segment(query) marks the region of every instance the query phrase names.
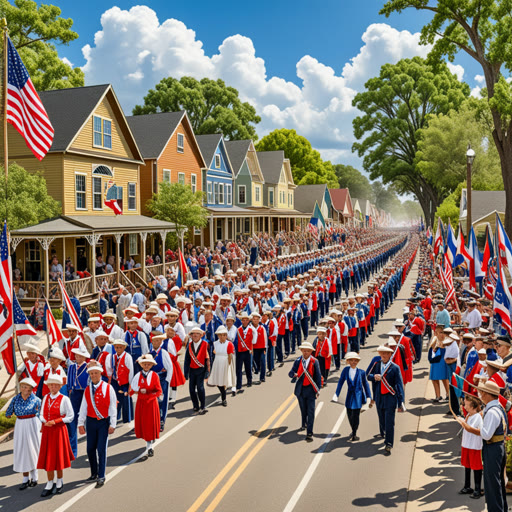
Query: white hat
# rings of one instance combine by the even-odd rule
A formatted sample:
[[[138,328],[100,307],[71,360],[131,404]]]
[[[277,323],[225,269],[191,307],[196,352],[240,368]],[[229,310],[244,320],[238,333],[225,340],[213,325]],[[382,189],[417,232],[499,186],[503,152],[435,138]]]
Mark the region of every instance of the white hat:
[[[320,327],[317,327],[316,331],[317,333],[320,332],[326,333],[327,332],[327,328],[322,326],[318,326]]]
[[[356,352],[348,352],[345,357],[346,360],[351,359],[355,359],[359,360],[361,359],[358,353]]]
[[[148,362],[154,365],[158,364],[157,363],[151,354],[148,353],[143,355],[137,359],[137,362],[139,365],[145,362]]]
[[[151,341],[155,340],[160,341],[162,341],[168,338],[167,337],[165,334],[158,334],[160,335],[155,335],[151,337]],[[169,328],[174,329],[172,326],[168,326]]]
[[[487,355],[486,349],[484,348],[482,348],[478,350],[477,353],[481,355]]]
[[[261,318],[261,316],[259,312],[255,311],[251,313],[250,317],[256,317]]]
[[[401,336],[401,332],[400,334],[397,330],[393,330],[389,332],[386,334],[389,336]]]
[[[151,306],[145,310],[145,313],[149,313],[158,314],[159,310],[155,307],[153,306]]]
[[[173,286],[175,287],[172,287],[170,291],[172,292],[174,291],[178,291],[181,289],[177,286]]]
[[[101,318],[97,316],[92,316],[87,320],[88,324],[90,322],[100,322],[101,320]]]
[[[333,318],[329,316],[325,316],[323,320],[327,322],[332,321],[332,322],[336,322],[337,321]]]
[[[195,326],[189,331],[190,335],[192,333],[200,333],[202,336],[204,333],[204,332],[199,326]]]
[[[248,312],[244,311],[243,311],[239,316],[240,319],[249,318],[251,317],[246,313]]]
[[[80,329],[80,328],[76,326],[76,325],[72,323],[67,323],[65,329],[70,330],[74,330],[79,331]]]
[[[137,307],[133,305],[130,305],[130,306],[123,310],[123,314],[126,314],[128,312],[133,312],[135,314],[139,312]]]
[[[298,348],[302,350],[303,349],[310,350],[314,351],[315,349],[313,346],[310,342],[304,341]]]
[[[215,334],[228,334],[228,332],[225,326],[219,326],[215,332]]]
[[[401,319],[399,318],[395,320],[394,325],[396,327],[400,326],[404,326],[405,325],[403,319]]]
[[[135,322],[139,323],[139,319],[137,317],[127,318],[128,317],[124,318],[124,322],[127,323],[131,322]]]
[[[390,348],[383,345],[381,345],[377,348],[377,352],[386,352],[393,353],[394,351]]]
[[[160,300],[167,300],[167,296],[163,293],[161,293],[157,295],[156,299],[157,301]]]
[[[109,335],[102,329],[100,328],[96,330],[95,335],[96,335],[95,338],[99,337],[100,336],[104,336],[109,337]]]
[[[220,296],[220,300],[227,300],[231,302],[232,300],[231,296],[228,294],[224,294]]]
[[[395,338],[389,337],[387,343],[388,346],[392,346],[395,347],[397,346],[397,342],[393,339]]]
[[[103,369],[102,365],[95,361],[93,362],[91,362],[87,367],[87,373],[88,373],[95,370],[99,371],[103,373]]]
[[[114,345],[119,345],[128,346],[128,344],[125,340],[119,339],[114,339],[112,343]]]
[[[117,318],[116,314],[111,311],[107,311],[104,315],[103,313],[103,318],[111,318],[115,319]]]
[[[459,341],[460,338],[459,337],[455,332],[454,332],[450,333],[450,334],[448,338],[451,338],[452,340]]]
[[[48,354],[48,359],[53,358],[54,358],[58,359],[62,361],[66,361],[66,356],[65,358],[64,354],[60,348],[56,347],[52,347]]]
[[[164,316],[173,315],[179,316],[179,312],[176,308],[172,308],[164,314],[166,315]]]
[[[25,384],[30,386],[34,389],[37,385],[35,381],[32,378],[28,377],[26,378],[25,378],[20,381],[20,385],[23,384]]]
[[[46,385],[53,384],[58,384],[62,386],[63,382],[62,376],[59,374],[49,374],[48,378],[45,382]]]
[[[41,351],[40,350],[37,346],[30,344],[26,343],[24,347],[25,352],[31,352],[41,355]]]
[[[73,353],[77,355],[79,355],[87,359],[90,358],[90,355],[88,351],[81,347],[77,348],[74,348],[70,351]]]

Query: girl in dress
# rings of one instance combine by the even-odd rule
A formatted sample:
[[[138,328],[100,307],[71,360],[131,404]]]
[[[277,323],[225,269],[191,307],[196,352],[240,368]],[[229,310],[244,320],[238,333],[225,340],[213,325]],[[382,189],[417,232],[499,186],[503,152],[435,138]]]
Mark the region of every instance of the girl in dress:
[[[223,406],[227,406],[226,389],[233,386],[235,382],[234,353],[235,350],[232,342],[227,340],[228,334],[226,327],[220,326],[215,333],[218,339],[214,344],[213,349],[214,359],[211,373],[208,379],[208,385],[213,386],[217,386],[220,392]]]
[[[372,399],[371,391],[367,380],[365,371],[356,367],[360,360],[360,356],[355,352],[350,352],[346,354],[346,362],[348,365],[343,368],[338,383],[336,391],[331,401],[337,402],[340,393],[344,383],[347,382],[348,391],[346,397],[345,404],[350,425],[352,429],[350,440],[355,441],[360,440],[356,433],[359,426],[360,414],[363,405]]]
[[[146,442],[146,450],[141,460],[146,460],[154,455],[153,442],[159,438],[160,428],[160,412],[158,400],[163,398],[163,392],[158,375],[150,369],[157,363],[151,354],[145,354],[137,360],[143,371],[137,373],[131,382],[130,395],[137,394],[137,399],[135,411],[135,434],[137,438],[143,438]]]
[[[45,382],[49,377],[51,375],[58,375],[62,378],[63,388],[59,391],[63,394],[67,394],[67,386],[66,388],[67,378],[66,373],[62,365],[66,361],[66,357],[61,349],[55,346],[53,346],[48,354],[48,362],[45,366],[43,376],[40,381],[37,390],[37,396],[41,399],[49,393],[49,389]]]
[[[63,492],[63,470],[70,467],[74,458],[69,439],[68,431],[66,424],[73,421],[74,413],[70,399],[59,392],[63,384],[62,376],[53,373],[45,382],[49,389],[49,393],[43,398],[39,418],[43,422],[41,444],[37,468],[46,470],[48,482],[40,497],[45,497]],[[54,483],[55,472],[57,472],[57,481]]]
[[[430,363],[430,371],[429,378],[432,382],[436,396],[433,400],[434,403],[438,403],[442,401],[440,386],[440,381],[443,381],[445,388],[447,398],[449,394],[448,376],[449,370],[446,364],[444,357],[446,349],[443,344],[446,335],[443,333],[444,326],[440,325],[436,326],[435,335],[432,339],[432,341],[428,351],[428,359]]]
[[[17,418],[14,430],[13,452],[14,460],[13,467],[14,471],[23,473],[22,485],[18,489],[23,490],[29,487],[36,487],[38,480],[37,464],[41,438],[41,423],[38,417],[41,407],[41,400],[33,392],[36,386],[36,382],[31,378],[25,378],[20,383],[20,393],[13,398],[6,411],[6,417],[9,418],[14,414]]]
[[[468,414],[465,420],[460,417],[456,418],[464,429],[462,436],[461,463],[465,469],[465,484],[458,494],[471,494],[470,498],[479,499],[483,494],[481,488],[481,484],[483,468],[482,461],[482,439],[480,435],[480,431],[483,425],[483,419],[480,413],[480,402],[477,397],[466,395],[464,407]],[[475,489],[471,489],[471,473],[472,469],[474,475]]]
[[[177,388],[185,384],[186,382],[182,368],[178,360],[179,355],[183,345],[181,338],[176,333],[174,327],[166,324],[166,338],[163,342],[163,345],[169,354],[173,367],[173,374],[170,383],[171,391],[170,395],[171,409],[174,409],[177,398]]]

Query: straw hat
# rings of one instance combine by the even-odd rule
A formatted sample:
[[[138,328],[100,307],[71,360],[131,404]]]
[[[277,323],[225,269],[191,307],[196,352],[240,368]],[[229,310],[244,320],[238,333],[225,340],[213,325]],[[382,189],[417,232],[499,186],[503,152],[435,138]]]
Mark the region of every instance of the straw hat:
[[[37,385],[35,381],[32,378],[28,377],[20,381],[20,385],[23,384],[25,384],[30,386],[34,389]]]
[[[115,345],[119,345],[128,346],[128,343],[125,341],[121,339],[114,339],[112,343],[115,347]]]
[[[204,334],[204,331],[198,326],[194,326],[189,332],[190,334],[194,333],[198,333],[202,335]]]
[[[167,296],[163,293],[161,293],[157,295],[156,300],[156,301],[160,300],[164,300],[167,301]]]
[[[377,352],[386,352],[393,353],[394,351],[390,348],[386,346],[382,345],[381,345],[377,348]]]
[[[137,363],[140,365],[143,363],[150,363],[154,365],[158,364],[157,363],[151,354],[148,353],[143,355],[137,359]]]
[[[83,357],[87,359],[91,356],[90,355],[88,351],[81,347],[77,348],[75,348],[70,351],[75,354]]]
[[[361,359],[359,355],[355,352],[348,352],[345,357],[346,360],[353,359],[361,360],[359,359]]]
[[[48,359],[53,358],[54,358],[58,359],[62,361],[66,361],[66,356],[65,358],[64,354],[61,349],[57,347],[52,347],[48,354]]]
[[[97,316],[92,316],[87,320],[88,324],[90,322],[100,322],[101,320],[101,318]]]
[[[306,341],[305,340],[298,348],[301,350],[309,350],[314,351],[315,349],[311,343]]]
[[[41,351],[40,350],[37,346],[30,344],[25,344],[24,349],[26,353],[31,352],[41,355]]]
[[[104,314],[103,313],[103,318],[110,318],[117,319],[116,314],[110,311],[109,311]]]
[[[46,385],[53,384],[58,384],[62,386],[63,382],[61,375],[57,374],[50,374],[48,378],[45,382]]]
[[[92,364],[88,365],[86,372],[88,373],[92,371],[99,371],[103,373],[103,369],[102,365],[97,362],[93,362]]]
[[[215,334],[219,335],[220,334],[228,334],[226,327],[222,326],[219,326],[215,332]]]
[[[488,393],[494,396],[499,396],[500,394],[500,388],[495,382],[491,381],[486,381],[488,382],[480,382],[478,385],[477,389],[484,392]]]
[[[80,329],[80,328],[76,326],[76,325],[72,323],[67,323],[65,329],[70,330],[74,330],[79,331]]]
[[[401,336],[401,332],[400,334],[397,330],[393,330],[389,332],[386,334],[389,336]]]

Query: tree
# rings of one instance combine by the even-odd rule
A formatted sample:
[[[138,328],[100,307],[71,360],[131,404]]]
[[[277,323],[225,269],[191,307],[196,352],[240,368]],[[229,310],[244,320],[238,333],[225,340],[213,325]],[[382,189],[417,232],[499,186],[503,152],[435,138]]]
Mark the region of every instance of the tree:
[[[161,80],[144,98],[144,105],[137,105],[133,110],[134,115],[148,114],[160,112],[174,112],[185,110],[189,117],[195,133],[199,135],[204,134],[221,133],[229,140],[257,139],[255,127],[261,120],[253,106],[240,100],[238,91],[232,87],[226,86],[224,81],[204,78],[199,81],[191,77],[183,77],[179,80],[169,77]]]
[[[437,218],[440,217],[444,224],[447,224],[449,219],[454,230],[459,225],[460,209],[460,204],[462,189],[466,187],[466,181],[462,181],[451,194],[447,196],[443,202],[437,207],[436,214],[435,224],[437,227]]]
[[[411,193],[416,196],[421,206],[428,224],[433,222],[435,210],[444,197],[442,192],[422,175],[415,164],[418,139],[418,131],[426,126],[430,116],[456,109],[469,94],[469,86],[458,81],[445,64],[435,70],[418,56],[411,59],[404,59],[395,64],[386,64],[381,67],[379,76],[371,79],[365,85],[366,90],[356,95],[352,103],[364,114],[353,121],[355,138],[362,141],[354,144],[352,149],[364,157],[363,164],[371,179],[381,178],[384,184],[393,183],[399,193]]]
[[[430,62],[437,63],[444,57],[453,62],[456,53],[462,50],[480,64],[485,80],[487,97],[492,116],[493,130],[492,134],[500,159],[500,163],[506,197],[505,220],[505,228],[509,236],[512,236],[512,88],[503,74],[503,68],[509,71],[512,66],[512,33],[510,29],[512,18],[509,0],[458,0],[430,2],[423,0],[389,0],[380,13],[389,16],[395,12],[400,13],[409,7],[433,13],[433,19],[422,28],[420,43],[433,45],[429,58]]]
[[[204,193],[200,191],[193,192],[190,186],[179,183],[174,183],[170,184],[164,182],[159,185],[159,192],[150,199],[147,204],[149,209],[157,219],[174,223],[176,227],[176,232],[180,240],[187,229],[192,229],[195,227],[202,228],[206,226],[208,213],[206,209],[202,206],[204,197]]]
[[[338,182],[333,165],[328,161],[323,161],[319,152],[313,149],[310,142],[304,137],[297,134],[296,130],[284,129],[276,129],[261,139],[256,146],[257,151],[273,151],[280,150],[284,151],[285,157],[289,158],[295,185],[320,184],[326,183],[331,188],[338,188]]]
[[[64,19],[60,17],[61,11],[57,6],[42,4],[38,6],[36,2],[28,0],[15,0],[13,5],[7,0],[0,0],[0,18],[4,16],[7,20],[10,38],[20,55],[37,91],[84,86],[84,74],[80,68],[74,68],[59,58],[55,44],[62,44],[66,45],[78,38],[78,34],[70,29],[74,23],[71,18]]]
[[[14,230],[37,224],[42,221],[60,215],[61,211],[61,204],[48,195],[46,181],[41,173],[30,173],[16,163],[9,165],[8,179],[7,202],[6,201],[5,179],[0,179],[0,216],[7,219],[7,223],[10,230]],[[5,174],[2,166],[1,170],[2,176]]]
[[[372,203],[374,200],[373,193],[370,182],[367,177],[363,175],[360,171],[349,165],[339,164],[333,166],[340,188],[348,188],[352,198],[369,199]]]
[[[438,188],[443,191],[443,195],[452,193],[462,181],[466,180],[467,168],[466,154],[468,141],[479,157],[475,158],[472,168],[473,188],[477,190],[503,190],[503,183],[501,175],[499,157],[495,145],[490,142],[492,135],[481,109],[481,101],[471,98],[460,106],[458,111],[453,110],[446,114],[440,114],[431,118],[427,127],[421,130],[416,158],[416,164],[419,171],[430,183],[436,183]],[[487,105],[483,105],[483,109],[487,109]]]
[[[380,181],[376,181],[371,184],[372,188],[373,194],[375,198],[375,206],[380,209],[390,212],[397,209],[401,208],[401,202],[392,186],[386,188]]]

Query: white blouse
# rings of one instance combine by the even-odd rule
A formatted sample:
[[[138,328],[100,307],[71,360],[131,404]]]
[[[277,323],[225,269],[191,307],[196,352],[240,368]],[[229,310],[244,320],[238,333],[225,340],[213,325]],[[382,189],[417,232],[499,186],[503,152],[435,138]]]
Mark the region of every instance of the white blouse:
[[[73,421],[75,414],[69,397],[62,395],[63,397],[60,404],[60,414],[64,423],[70,423]],[[49,397],[53,400],[61,394],[59,393],[55,394],[47,394],[43,399],[39,417],[42,422],[45,423],[48,421],[44,418],[45,404]]]
[[[462,436],[462,447],[469,449],[477,450],[481,450],[483,444],[481,436],[468,432],[464,428]],[[477,429],[481,429],[483,425],[483,418],[478,412],[472,415],[467,417],[466,420],[469,426]]]

